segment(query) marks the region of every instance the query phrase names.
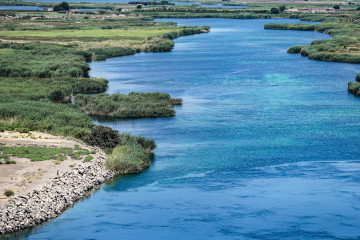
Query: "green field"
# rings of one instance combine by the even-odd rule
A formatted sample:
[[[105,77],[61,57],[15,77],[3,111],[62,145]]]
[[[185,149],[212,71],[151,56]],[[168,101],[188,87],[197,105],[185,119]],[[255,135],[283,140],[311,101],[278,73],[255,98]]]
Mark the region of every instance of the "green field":
[[[163,29],[154,27],[152,28],[138,28],[125,30],[123,29],[100,29],[82,30],[42,31],[0,31],[0,38],[9,39],[36,40],[40,40],[75,41],[95,41],[110,40],[127,41],[134,42],[140,44],[146,37],[150,36],[154,36],[172,32],[177,31],[176,27]]]

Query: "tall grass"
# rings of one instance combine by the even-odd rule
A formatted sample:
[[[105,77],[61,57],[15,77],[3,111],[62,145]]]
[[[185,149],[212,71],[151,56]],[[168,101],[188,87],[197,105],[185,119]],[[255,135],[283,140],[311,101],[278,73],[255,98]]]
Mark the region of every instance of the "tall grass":
[[[80,94],[75,97],[75,105],[84,111],[87,115],[102,116],[109,116],[119,118],[155,117],[167,117],[174,116],[175,112],[171,107],[174,105],[178,105],[182,103],[182,99],[171,98],[169,94],[163,93],[153,93],[149,92],[145,93],[138,93],[132,92],[127,95],[121,94],[114,94],[110,95],[106,94],[99,94],[91,96]]]
[[[106,167],[111,170],[117,172],[121,174],[132,174],[141,172],[149,166],[151,162],[151,154],[147,153],[140,145],[136,144],[126,144],[128,145],[120,146],[116,147],[113,151],[108,157],[106,161]]]

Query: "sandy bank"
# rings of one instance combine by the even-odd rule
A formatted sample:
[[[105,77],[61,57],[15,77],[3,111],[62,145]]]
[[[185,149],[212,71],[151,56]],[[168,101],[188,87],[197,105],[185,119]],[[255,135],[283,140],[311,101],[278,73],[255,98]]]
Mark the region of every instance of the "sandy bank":
[[[106,157],[105,153],[99,149],[90,148],[81,142],[75,140],[43,133],[34,132],[30,135],[17,133],[6,132],[0,134],[0,142],[6,146],[38,146],[69,147],[74,148],[76,144],[83,149],[94,150],[97,152],[91,155],[95,158],[90,162],[68,158],[60,163],[53,160],[40,161],[34,162],[24,158],[11,157],[11,160],[15,160],[17,164],[4,164],[0,165],[0,233],[11,232],[30,227],[35,226],[58,216],[77,201],[82,198],[88,195],[89,191],[95,187],[103,183],[114,176],[114,173],[105,169],[104,164]],[[15,192],[15,196],[7,198],[3,195],[5,189],[10,189]]]

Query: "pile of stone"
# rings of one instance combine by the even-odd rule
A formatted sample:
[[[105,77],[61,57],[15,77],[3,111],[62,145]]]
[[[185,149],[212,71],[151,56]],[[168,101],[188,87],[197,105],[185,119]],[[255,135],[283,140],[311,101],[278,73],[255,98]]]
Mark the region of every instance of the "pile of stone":
[[[12,232],[38,225],[50,219],[55,218],[80,199],[87,196],[91,190],[113,177],[115,173],[107,170],[104,166],[106,155],[102,153],[98,153],[91,162],[86,164],[75,167],[70,171],[62,174],[50,180],[50,182],[40,190],[34,191],[26,195],[13,196],[4,207],[0,211],[0,233]]]

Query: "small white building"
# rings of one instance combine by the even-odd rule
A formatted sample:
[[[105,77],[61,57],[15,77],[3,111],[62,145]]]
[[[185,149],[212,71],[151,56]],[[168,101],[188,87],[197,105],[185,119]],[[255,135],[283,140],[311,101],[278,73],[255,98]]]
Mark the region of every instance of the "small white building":
[[[53,8],[51,7],[43,7],[43,11],[53,12],[51,11],[53,11]]]

